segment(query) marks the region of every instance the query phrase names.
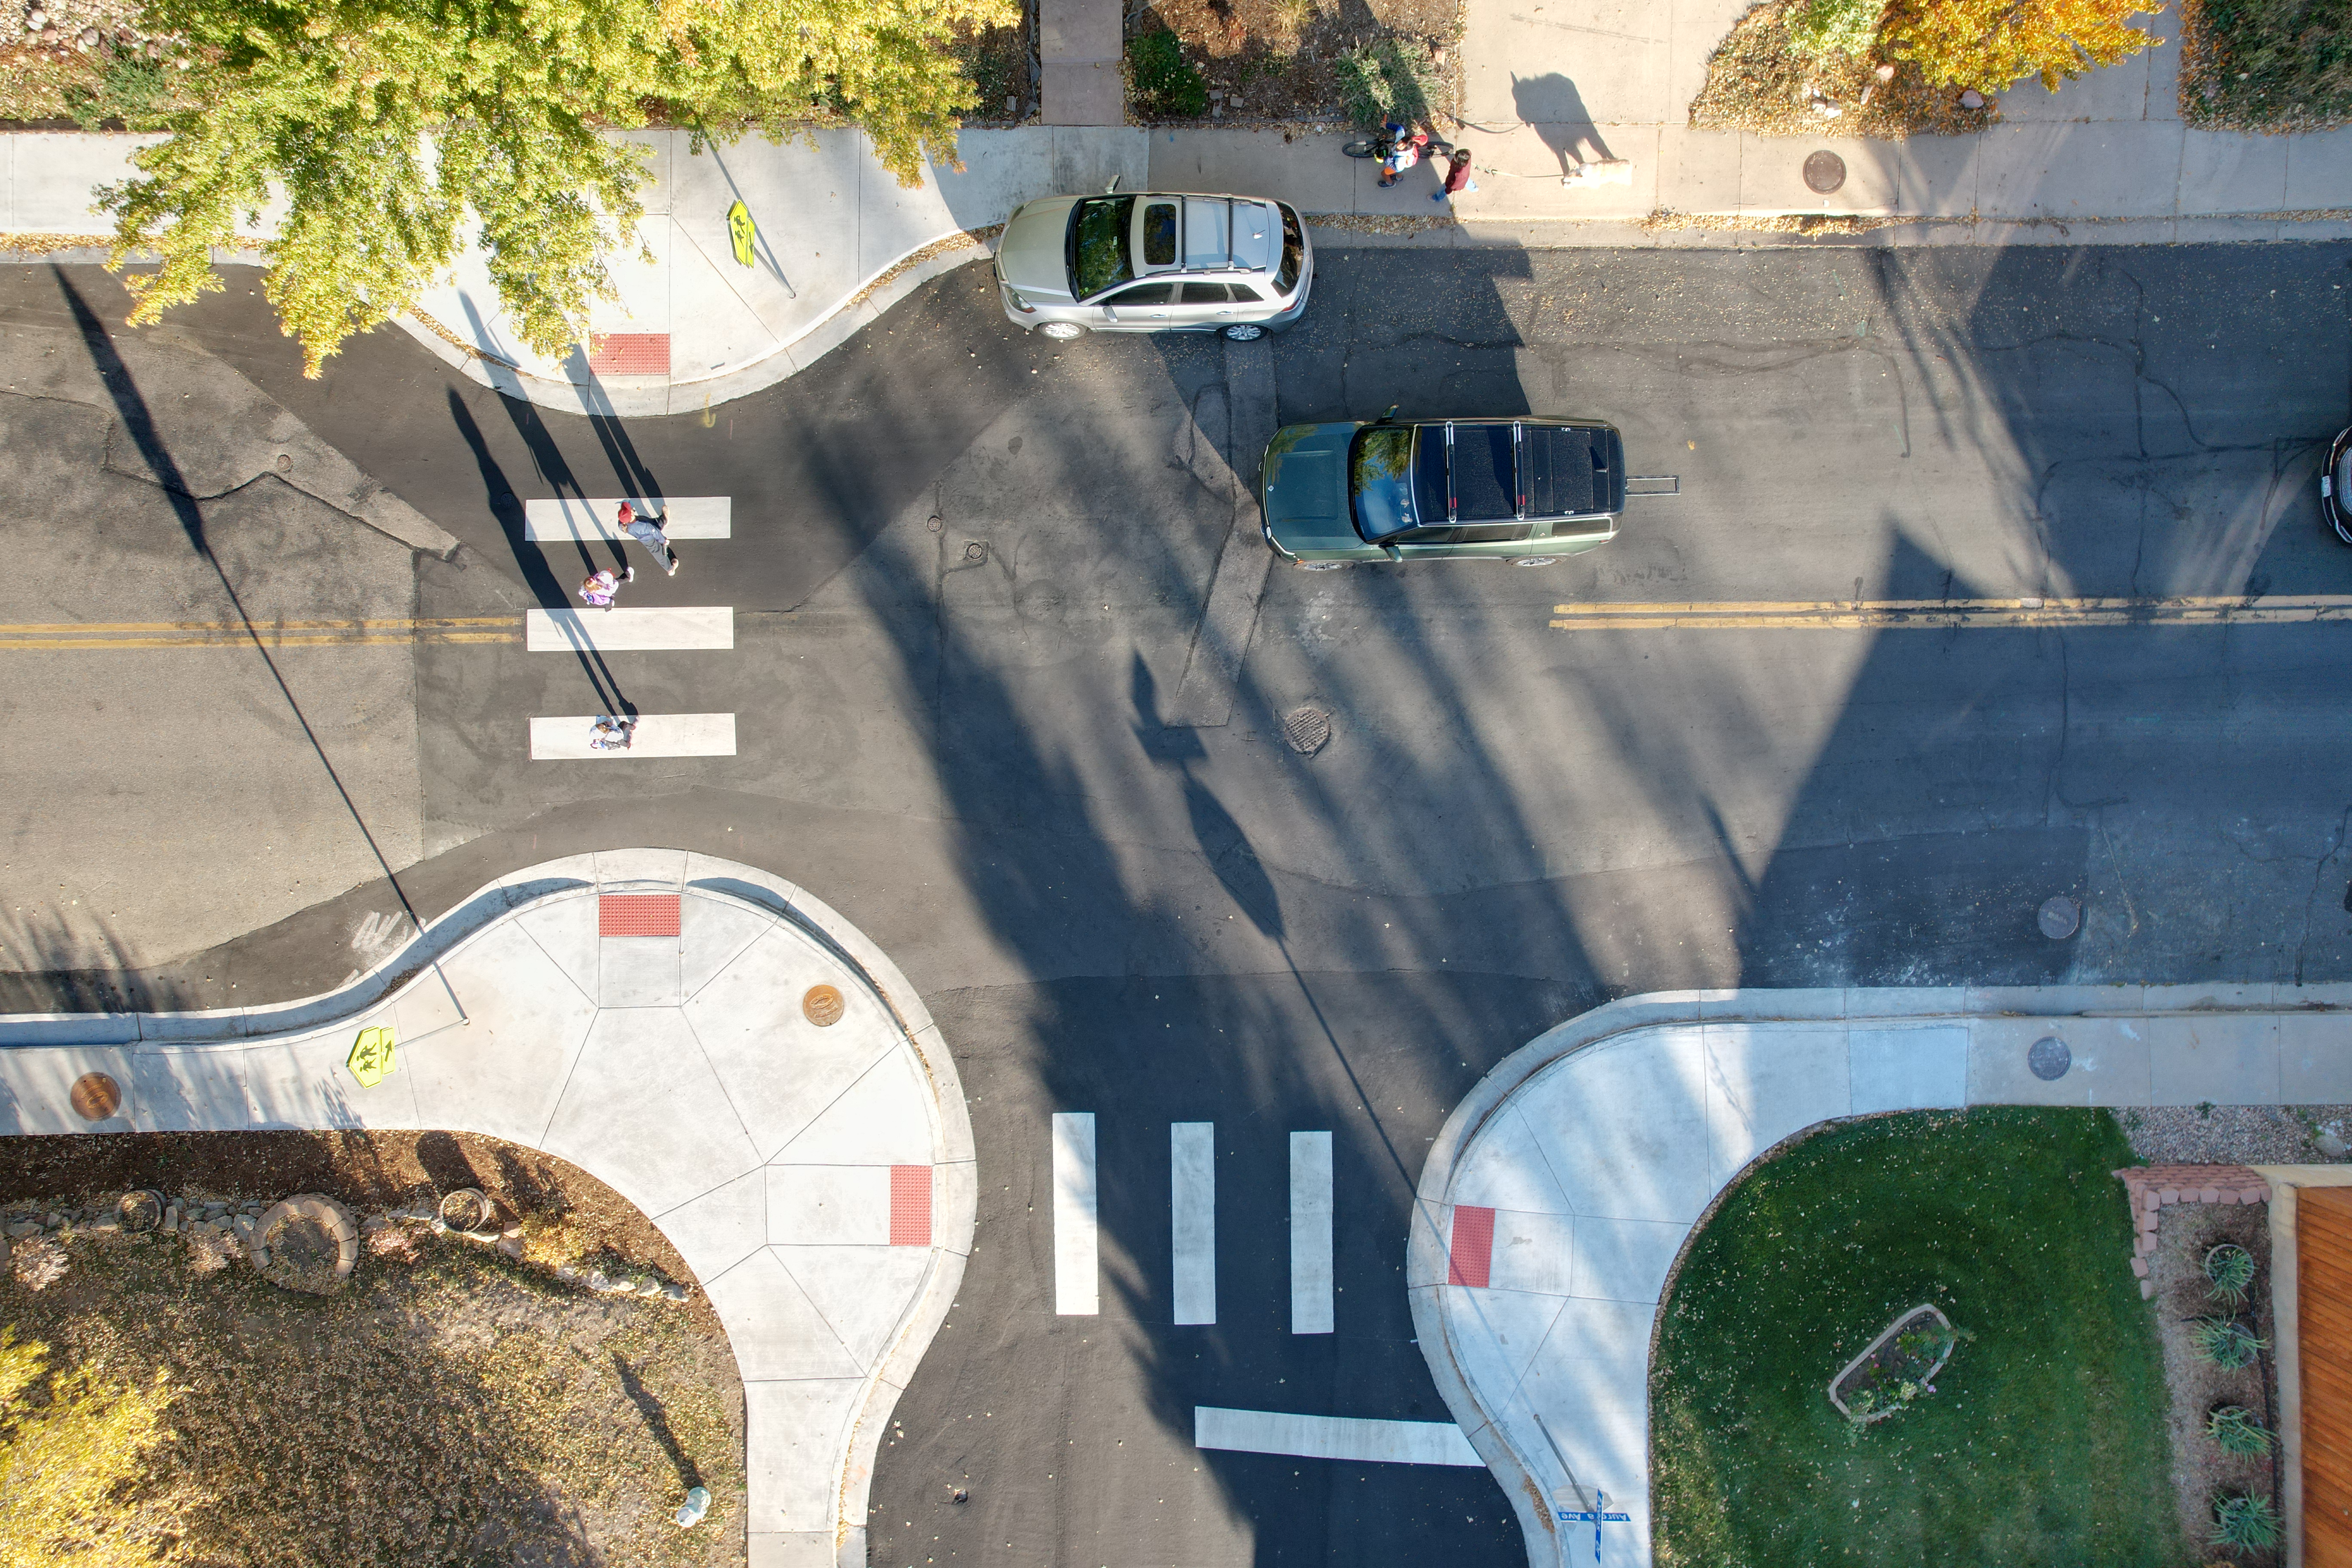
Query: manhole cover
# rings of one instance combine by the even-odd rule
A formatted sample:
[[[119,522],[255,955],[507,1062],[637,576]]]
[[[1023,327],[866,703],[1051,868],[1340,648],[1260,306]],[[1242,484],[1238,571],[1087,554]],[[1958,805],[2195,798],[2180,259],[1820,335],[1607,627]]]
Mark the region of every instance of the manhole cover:
[[[110,1076],[101,1072],[89,1072],[76,1080],[69,1093],[69,1102],[74,1111],[85,1121],[96,1121],[105,1120],[114,1115],[122,1101],[120,1087]]]
[[[1313,756],[1329,741],[1331,732],[1328,716],[1324,711],[1310,706],[1302,706],[1286,714],[1281,722],[1284,738],[1294,751],[1303,755]]]
[[[829,1026],[838,1022],[845,1015],[845,1005],[842,994],[831,984],[819,984],[809,989],[803,996],[803,1013],[810,1022],[821,1027]]]
[[[2037,918],[2039,930],[2051,940],[2063,940],[2071,936],[2079,929],[2081,918],[2081,905],[2075,899],[2062,895],[2050,898],[2040,907]]]
[[[1809,189],[1818,195],[1828,195],[1840,189],[1845,181],[1846,168],[1841,156],[1823,149],[1809,155],[1802,167],[1802,177]]]
[[[2063,1077],[2071,1068],[2072,1060],[2070,1048],[2061,1040],[2053,1037],[2046,1037],[2038,1040],[2029,1048],[2028,1066],[2035,1077],[2045,1081],[2054,1081]]]

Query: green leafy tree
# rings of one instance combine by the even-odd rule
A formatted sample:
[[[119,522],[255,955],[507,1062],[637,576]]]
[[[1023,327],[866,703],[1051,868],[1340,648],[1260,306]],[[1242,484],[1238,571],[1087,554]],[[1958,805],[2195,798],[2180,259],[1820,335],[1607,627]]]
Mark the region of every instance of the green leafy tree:
[[[0,1562],[19,1568],[126,1568],[160,1562],[155,1542],[138,1538],[109,1518],[111,1494],[139,1471],[145,1455],[167,1436],[162,1419],[173,1393],[162,1373],[149,1387],[103,1384],[84,1373],[51,1373],[47,1346],[0,1331]]]
[[[635,240],[644,169],[640,149],[604,132],[644,126],[652,113],[694,128],[751,126],[777,137],[813,118],[842,118],[866,130],[882,162],[907,185],[919,184],[923,153],[952,159],[958,115],[975,100],[968,77],[945,46],[956,27],[1011,21],[1010,0],[150,0],[150,26],[185,37],[195,67],[167,140],[134,155],[141,174],[109,193],[118,269],[137,251],[160,252],[160,269],[129,277],[137,324],[220,286],[209,258],[273,216],[265,290],[314,374],[346,338],[404,312],[469,241],[478,238],[493,281],[523,342],[554,358],[583,334],[590,300],[614,297],[606,257]]]

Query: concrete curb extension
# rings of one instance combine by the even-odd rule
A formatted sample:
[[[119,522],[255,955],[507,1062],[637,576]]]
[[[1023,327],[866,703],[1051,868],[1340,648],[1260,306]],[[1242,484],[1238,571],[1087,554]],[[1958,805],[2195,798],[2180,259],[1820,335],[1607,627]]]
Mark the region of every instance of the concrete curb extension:
[[[863,1568],[867,1489],[888,1416],[955,1300],[977,1225],[972,1134],[954,1061],[925,1006],[895,963],[835,911],[794,885],[754,868],[681,851],[631,848],[546,862],[505,876],[434,921],[398,952],[333,993],[267,1007],[197,1013],[16,1016],[0,1019],[0,1134],[368,1127],[442,1127],[526,1142],[582,1166],[646,1211],[701,1279],[743,1372],[747,1404],[746,1484],[751,1568]],[[856,1142],[915,1135],[927,1149],[934,1184],[927,1249],[792,1233],[810,1211],[808,1181],[851,1182],[904,1163]],[[601,951],[601,895],[678,895],[683,922],[675,1005],[616,994],[642,978]],[[341,1069],[352,1027],[392,1024],[400,1058],[393,1076],[355,1098]],[[835,1265],[887,1264],[892,1278],[832,1279],[833,1317],[774,1259],[777,1244]],[[818,1036],[800,1019],[803,984],[821,975],[849,994],[845,1027]],[[92,1070],[114,1076],[124,1103],[109,1120],[84,1122],[68,1106],[71,1084]],[[629,1054],[668,1064],[669,1085],[628,1074]],[[803,1049],[787,1081],[771,1058],[777,1045]],[[698,1032],[684,1015],[706,994],[715,997]],[[736,1131],[752,1162],[719,1165]],[[843,1193],[828,1188],[813,1209],[844,1209]],[[666,1014],[678,1017],[680,1033],[656,1036]],[[813,1135],[818,1146],[795,1158],[788,1146]]]
[[[1409,1302],[1420,1346],[1448,1409],[1513,1502],[1533,1568],[1563,1568],[1590,1551],[1582,1526],[1559,1525],[1547,1495],[1559,1482],[1557,1453],[1522,1453],[1500,1413],[1473,1383],[1445,1298],[1450,1257],[1447,1222],[1467,1154],[1520,1090],[1554,1065],[1606,1045],[1639,1045],[1633,1037],[1703,1026],[1734,1031],[1782,1025],[1792,1037],[1883,1024],[1897,1028],[1940,1025],[1970,1026],[1964,1103],[2127,1104],[2174,1103],[2136,1082],[2130,1049],[2089,1045],[2074,1086],[2029,1095],[1983,1066],[1977,1034],[2026,1037],[2074,1026],[2090,1041],[2114,1031],[2152,1053],[2143,1037],[2186,1034],[2189,1051],[2206,1050],[2201,1070],[2239,1072],[2267,1049],[2282,1075],[2291,1048],[2307,1053],[2296,1069],[2305,1077],[2333,1075],[2321,1098],[2294,1094],[2276,1077],[2267,1098],[2204,1090],[2216,1103],[2330,1103],[2352,1075],[2352,985],[2263,985],[1768,990],[1730,990],[1652,994],[1623,999],[1568,1020],[1502,1060],[1455,1108],[1432,1145],[1416,1193],[1405,1264]],[[1774,1122],[1725,1179],[1711,1182],[1707,1207],[1754,1162],[1823,1119],[1811,1116],[1791,1127]],[[1638,1550],[1619,1534],[1612,1560],[1648,1563],[1648,1499],[1628,1499],[1640,1536]],[[1735,1088],[1748,1094],[1750,1120],[1767,1121],[1757,1106],[1769,1092],[1754,1079]],[[1641,1428],[1646,1434],[1647,1348],[1641,1348]],[[1547,1337],[1519,1382],[1533,1378],[1554,1348]],[[1701,1210],[1674,1250],[1675,1268],[1704,1218]],[[2316,1026],[2341,1050],[2314,1052],[2311,1030]],[[1628,1115],[1656,1116],[1663,1107],[1622,1106]],[[1653,1344],[1660,1301],[1646,1305]],[[2293,1048],[2283,1037],[2289,1024],[2304,1034]],[[1647,1488],[1646,1435],[1639,1466]],[[1505,1405],[1522,1402],[1517,1383]],[[1612,1171],[1622,1178],[1639,1178],[1641,1171]]]

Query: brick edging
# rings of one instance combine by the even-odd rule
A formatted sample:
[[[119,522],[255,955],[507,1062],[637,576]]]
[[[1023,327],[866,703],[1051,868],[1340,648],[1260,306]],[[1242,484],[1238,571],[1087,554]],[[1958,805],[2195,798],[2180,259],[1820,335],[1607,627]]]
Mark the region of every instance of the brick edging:
[[[2154,1286],[2147,1259],[2156,1248],[2161,1209],[2180,1203],[2242,1205],[2269,1203],[2273,1193],[2268,1180],[2252,1168],[2238,1164],[2167,1164],[2119,1169],[2110,1173],[2124,1183],[2135,1226],[2135,1247],[2129,1265],[2139,1282],[2142,1300],[2153,1299]]]

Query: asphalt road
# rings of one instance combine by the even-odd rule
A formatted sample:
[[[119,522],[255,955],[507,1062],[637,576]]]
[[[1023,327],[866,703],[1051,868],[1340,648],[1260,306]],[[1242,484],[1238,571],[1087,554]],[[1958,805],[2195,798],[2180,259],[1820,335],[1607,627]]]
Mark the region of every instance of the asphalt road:
[[[1004,324],[978,269],[941,279],[803,377],[700,416],[614,424],[538,415],[468,385],[396,334],[361,340],[316,384],[241,290],[186,311],[176,342],[232,365],[465,542],[456,561],[415,565],[413,614],[476,616],[561,601],[581,557],[520,542],[519,497],[636,489],[734,497],[736,531],[628,602],[733,606],[733,651],[574,658],[499,645],[418,648],[411,663],[414,795],[358,805],[375,837],[418,846],[404,893],[427,916],[509,867],[604,844],[673,843],[769,865],[818,890],[905,965],[957,1047],[981,1143],[982,1230],[962,1302],[903,1401],[875,1479],[874,1563],[1517,1562],[1503,1500],[1484,1474],[1199,1454],[1189,1443],[1192,1404],[1412,1418],[1439,1414],[1396,1285],[1418,1152],[1476,1074],[1543,1027],[1612,994],[1685,985],[2326,980],[2352,977],[2343,625],[2294,610],[2297,597],[2352,593],[2352,554],[2326,541],[2313,496],[2319,449],[2352,406],[2351,247],[1879,251],[1842,247],[1744,253],[1325,252],[1314,311],[1274,354],[1282,419],[1528,411],[1614,419],[1637,472],[1677,479],[1603,550],[1549,569],[1433,563],[1270,578],[1230,725],[1163,728],[1225,531],[1223,347],[1202,340],[1033,342]],[[131,832],[75,847],[165,886],[214,889],[257,931],[193,953],[125,897],[100,950],[130,973],[11,979],[10,1005],[114,994],[194,1006],[333,984],[397,905],[379,879],[318,905],[244,838],[166,858]],[[742,753],[730,760],[534,765],[520,742],[530,714],[589,711],[613,691],[646,710],[734,710]],[[1103,1157],[1106,1292],[1099,1318],[1055,1316],[1044,1187],[1050,1113],[1095,1111]],[[1285,1138],[1328,1129],[1339,1173],[1338,1332],[1294,1337],[1286,1321]],[[1220,1323],[1169,1325],[1168,1125],[1218,1123]],[[89,705],[122,696],[121,653],[0,654],[20,662],[0,718],[37,752],[85,752]],[[2118,626],[1788,628],[1772,605],[2128,600]],[[251,778],[316,763],[283,725],[205,769],[177,757],[173,831],[223,820]],[[19,268],[0,279],[0,353],[51,353],[76,320],[52,274]],[[104,457],[56,465],[16,522],[62,529],[97,501]],[[35,572],[8,589],[11,619],[110,618],[104,581],[51,591]],[[1743,606],[1726,626],[1595,626],[1585,611],[1617,605]],[[2273,605],[2268,624],[2153,625],[2146,605],[2174,596]],[[348,591],[331,549],[283,553],[278,604]],[[1310,758],[1282,744],[1280,717],[1305,703],[1331,715],[1332,741]],[[2083,932],[2053,943],[2032,917],[2057,891],[2085,900]],[[23,815],[10,819],[10,864],[57,863]],[[75,928],[20,875],[11,912]],[[63,281],[119,319],[111,281],[79,271]],[[315,789],[283,803],[290,818],[352,814]],[[181,677],[169,712],[200,715],[209,678]]]

